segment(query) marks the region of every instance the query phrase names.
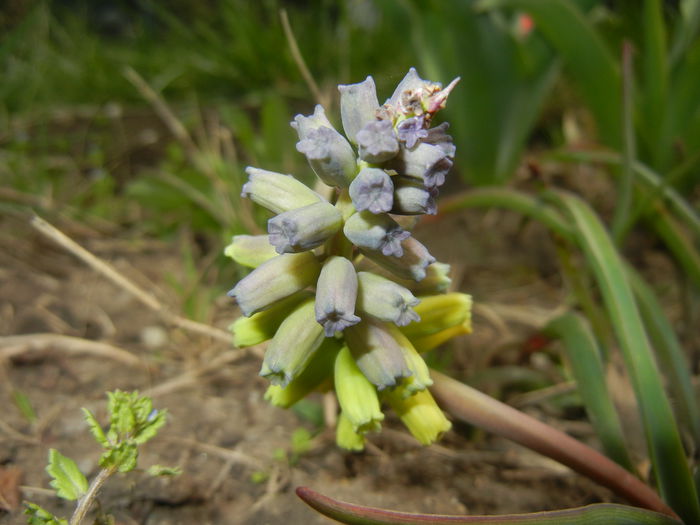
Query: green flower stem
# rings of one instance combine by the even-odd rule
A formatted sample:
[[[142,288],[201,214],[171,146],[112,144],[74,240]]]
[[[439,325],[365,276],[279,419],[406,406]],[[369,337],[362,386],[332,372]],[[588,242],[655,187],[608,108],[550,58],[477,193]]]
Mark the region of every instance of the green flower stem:
[[[477,390],[438,372],[430,370],[434,383],[430,389],[440,406],[458,419],[514,441],[537,452],[556,460],[582,474],[609,488],[635,505],[677,518],[673,510],[661,500],[655,491],[622,467],[593,449],[564,433]]]
[[[483,207],[487,208],[500,207],[519,212],[531,218],[538,220],[562,237],[569,240],[573,240],[573,233],[561,214],[541,200],[517,191],[505,188],[480,188],[465,192],[440,200],[439,205],[440,214],[452,212],[465,208]]]
[[[70,525],[80,525],[85,517],[91,506],[105,482],[117,471],[117,466],[112,466],[112,467],[101,469],[97,475],[90,484],[86,493],[80,499],[70,521]]]

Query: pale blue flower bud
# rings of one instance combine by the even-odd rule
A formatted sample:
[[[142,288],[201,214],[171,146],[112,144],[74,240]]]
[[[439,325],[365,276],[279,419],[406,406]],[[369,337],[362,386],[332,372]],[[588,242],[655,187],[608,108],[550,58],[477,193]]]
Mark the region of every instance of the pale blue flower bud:
[[[420,143],[413,149],[401,148],[399,154],[392,162],[390,167],[396,170],[399,174],[421,179],[426,187],[436,187],[444,184],[446,175],[452,166],[452,162],[440,146],[424,143]]]
[[[265,353],[260,375],[270,380],[272,384],[284,387],[293,379],[301,374],[325,338],[322,327],[315,322],[314,309],[314,299],[309,299],[300,305],[283,321],[269,345]]]
[[[331,337],[336,333],[359,322],[360,318],[354,314],[358,285],[358,279],[352,262],[343,257],[332,256],[324,264],[319,277],[317,285],[315,312],[317,322],[323,326],[327,337]]]
[[[338,86],[340,93],[340,106],[343,128],[348,139],[353,143],[357,143],[356,136],[359,131],[368,123],[376,120],[376,114],[379,107],[374,80],[370,75],[366,80],[360,83]]]
[[[305,116],[299,114],[294,117],[294,121],[290,123],[291,127],[297,131],[300,140],[305,138],[306,136],[311,130],[323,127],[334,128],[325,114],[324,108],[320,104],[316,104],[313,115]]]
[[[308,117],[297,115],[292,125],[297,131],[300,139],[296,146],[297,150],[306,156],[313,170],[322,181],[330,186],[347,187],[357,173],[357,166],[354,152],[349,142],[331,126],[322,107],[317,105],[314,114]]]
[[[420,181],[410,177],[398,176],[394,178],[394,185],[393,206],[390,213],[402,215],[417,215],[426,214],[433,215],[437,213],[436,199],[438,192],[436,188],[426,188],[424,184]]]
[[[252,268],[256,268],[266,261],[278,255],[274,247],[270,244],[268,235],[237,235],[232,237],[232,242],[224,250],[224,254],[232,259],[239,264]]]
[[[318,194],[290,175],[286,175],[252,167],[247,167],[246,172],[249,176],[249,180],[243,185],[241,196],[246,197],[275,213],[280,213],[305,206],[323,200]]]
[[[236,299],[243,313],[247,317],[270,306],[279,300],[289,296],[315,283],[321,270],[321,266],[312,252],[305,252],[297,254],[288,254],[280,255],[265,262],[240,281],[228,294]]]
[[[426,277],[426,268],[431,264],[435,262],[435,259],[421,243],[411,236],[401,242],[403,255],[399,257],[387,256],[378,251],[366,249],[361,249],[362,253],[374,262],[388,270],[400,278],[409,279],[420,281]]]
[[[357,307],[359,311],[364,312],[380,320],[394,323],[399,326],[405,326],[411,322],[420,320],[419,316],[412,308],[421,302],[406,288],[384,277],[368,272],[358,272],[359,288],[357,298]]]
[[[282,213],[268,221],[268,230],[270,243],[275,247],[278,253],[293,253],[310,250],[320,245],[338,231],[342,224],[342,215],[336,207],[324,200],[304,207]]]
[[[350,185],[349,189],[349,193],[353,203],[357,211],[362,211],[367,210],[375,214],[387,212],[392,209],[394,199],[393,194],[394,187],[390,176],[383,170],[376,168],[363,168]]]
[[[398,109],[404,107],[403,114],[420,114],[421,104],[420,106],[422,92],[441,87],[439,83],[434,83],[421,79],[415,68],[411,67],[408,72],[396,87],[391,97],[386,104]],[[417,111],[415,109],[408,99],[413,97],[415,94]]]
[[[379,252],[385,256],[399,257],[403,255],[402,241],[410,237],[410,232],[405,231],[392,219],[386,215],[377,215],[364,211],[353,214],[346,222],[344,226],[344,234],[352,243],[361,248]]]
[[[356,137],[360,158],[367,162],[376,164],[384,162],[389,160],[397,155],[399,151],[399,143],[390,121],[386,120],[375,120],[367,124],[357,133]]]
[[[408,149],[412,149],[421,139],[428,137],[428,130],[425,129],[427,126],[424,116],[420,115],[421,116],[412,117],[405,120],[401,121],[397,127],[397,132],[399,140],[405,143],[405,144]]]
[[[380,390],[396,386],[401,378],[409,377],[411,372],[407,365],[400,347],[384,324],[368,320],[363,320],[362,322],[346,329],[344,333],[345,339],[348,345],[357,365],[367,379]]]

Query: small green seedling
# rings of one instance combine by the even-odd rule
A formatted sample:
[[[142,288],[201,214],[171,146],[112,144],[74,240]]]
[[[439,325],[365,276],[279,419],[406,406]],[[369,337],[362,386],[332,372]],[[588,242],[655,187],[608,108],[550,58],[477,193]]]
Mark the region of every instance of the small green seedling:
[[[110,422],[109,429],[105,432],[93,414],[88,409],[82,408],[87,423],[93,436],[103,449],[99,462],[101,469],[95,478],[89,483],[74,461],[54,449],[49,449],[49,463],[46,470],[53,480],[49,483],[59,497],[78,502],[70,521],[57,517],[33,503],[28,503],[25,511],[30,525],[77,525],[81,523],[106,480],[117,472],[129,472],[137,467],[138,447],[155,436],[160,428],[165,424],[167,411],[153,409],[152,399],[145,396],[139,396],[138,392],[124,392],[117,390],[107,393]],[[147,473],[154,476],[175,475],[180,474],[180,469],[155,465],[148,469]]]

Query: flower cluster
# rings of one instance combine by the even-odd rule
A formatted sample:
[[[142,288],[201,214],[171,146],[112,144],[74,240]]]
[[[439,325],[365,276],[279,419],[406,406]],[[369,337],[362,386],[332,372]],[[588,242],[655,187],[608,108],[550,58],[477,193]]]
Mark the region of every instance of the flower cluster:
[[[436,213],[435,197],[453,163],[455,148],[446,123],[430,127],[435,113],[442,109],[458,78],[444,88],[438,83],[422,80],[412,67],[385,104],[379,105],[372,76],[360,83],[339,86],[343,135],[333,127],[320,104],[310,116],[297,115],[291,124],[300,137],[297,146],[323,184],[331,187],[329,200],[291,176],[251,167],[242,194],[275,214],[268,222],[268,235],[235,235],[224,253],[253,270],[228,293],[235,298],[244,316],[232,324],[235,345],[242,347],[269,341],[260,373],[271,382],[265,398],[277,406],[289,407],[313,390],[334,388],[340,408],[336,440],[341,447],[356,450],[363,449],[365,433],[378,430],[383,419],[382,403],[389,405],[419,441],[428,445],[451,427],[427,389],[433,382],[420,352],[425,352],[455,336],[470,331],[470,296],[447,292],[449,266],[438,262],[410,233],[411,216]]]

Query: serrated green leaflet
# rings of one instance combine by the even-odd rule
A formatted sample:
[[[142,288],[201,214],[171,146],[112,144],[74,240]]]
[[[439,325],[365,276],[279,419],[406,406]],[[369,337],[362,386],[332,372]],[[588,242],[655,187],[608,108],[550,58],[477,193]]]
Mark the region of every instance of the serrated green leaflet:
[[[26,507],[24,514],[28,516],[27,521],[28,525],[69,525],[67,520],[58,518],[36,504],[30,503],[26,503]]]
[[[109,446],[109,442],[106,436],[101,427],[92,413],[86,408],[82,408],[83,414],[91,432],[95,439],[99,444],[105,448]]]
[[[46,469],[47,473],[53,478],[50,484],[56,491],[57,495],[62,498],[70,500],[76,500],[86,493],[88,486],[87,480],[73,460],[64,456],[54,449],[49,449],[49,463]]]

